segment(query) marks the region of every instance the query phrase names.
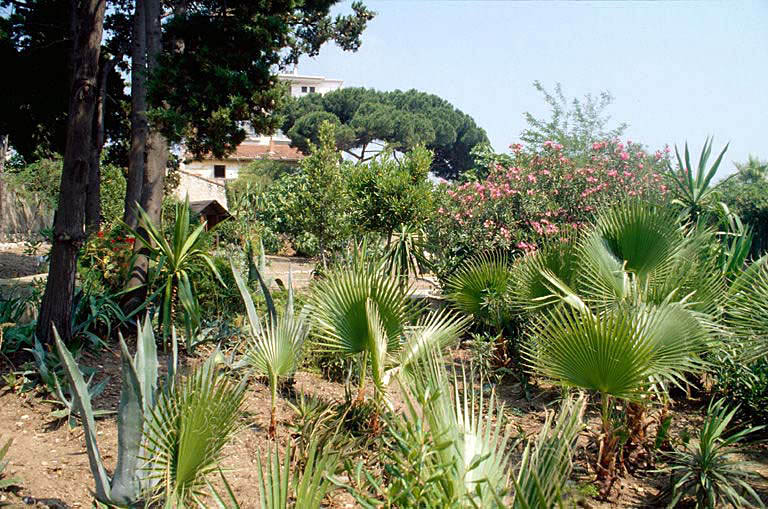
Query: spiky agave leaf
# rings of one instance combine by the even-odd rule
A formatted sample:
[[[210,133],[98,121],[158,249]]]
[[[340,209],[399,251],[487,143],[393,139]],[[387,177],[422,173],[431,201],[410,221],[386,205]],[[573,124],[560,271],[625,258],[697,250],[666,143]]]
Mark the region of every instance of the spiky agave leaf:
[[[211,357],[185,380],[175,384],[173,390],[161,393],[149,419],[146,434],[147,478],[155,483],[151,499],[177,505],[188,503],[204,495],[207,476],[218,470],[222,450],[237,430],[245,391],[245,382],[236,384],[228,378],[218,374],[215,359]]]
[[[566,483],[571,475],[573,449],[576,439],[584,427],[583,416],[587,400],[583,394],[578,398],[567,397],[562,403],[556,420],[553,425],[553,413],[548,413],[545,422],[536,438],[528,441],[518,468],[518,476],[514,479],[515,491],[513,501],[510,507],[517,509],[549,509],[555,507],[564,507],[562,499]]]
[[[498,310],[493,308],[506,296],[511,276],[510,265],[506,255],[499,252],[492,252],[479,255],[466,261],[446,282],[445,295],[455,308],[466,314],[489,323],[498,322]]]
[[[463,367],[460,377],[454,370],[450,377],[442,366],[440,353],[432,349],[432,353],[419,361],[420,367],[406,372],[406,376],[400,378],[403,385],[413,395],[415,400],[425,402],[421,413],[428,423],[435,443],[442,444],[437,452],[441,464],[451,467],[443,470],[443,482],[448,498],[475,507],[505,507],[503,500],[507,493],[510,474],[508,446],[509,432],[506,428],[502,405],[497,404],[494,392],[486,399],[474,381],[474,376],[467,377]]]
[[[543,316],[535,326],[535,333],[530,341],[523,346],[523,355],[526,361],[535,371],[564,385],[578,387],[630,400],[636,399],[647,390],[652,382],[678,381],[684,373],[701,369],[700,355],[708,345],[708,331],[695,316],[680,303],[668,303],[660,306],[642,304],[609,310],[597,315],[564,309],[556,309]]]
[[[745,345],[745,353],[744,358],[748,361],[755,360],[768,355],[768,254],[753,263],[735,279],[728,290],[726,308],[727,322],[737,337]]]

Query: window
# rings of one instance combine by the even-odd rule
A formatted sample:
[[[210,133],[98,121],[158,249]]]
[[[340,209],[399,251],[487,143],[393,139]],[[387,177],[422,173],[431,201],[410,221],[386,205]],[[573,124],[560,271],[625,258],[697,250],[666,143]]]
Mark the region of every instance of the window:
[[[217,178],[226,178],[226,166],[224,165],[214,165],[214,177]]]
[[[301,92],[303,93],[307,93],[308,89],[308,87],[304,86],[301,87]]]
[[[309,87],[309,92],[311,93],[315,93],[315,87]]]

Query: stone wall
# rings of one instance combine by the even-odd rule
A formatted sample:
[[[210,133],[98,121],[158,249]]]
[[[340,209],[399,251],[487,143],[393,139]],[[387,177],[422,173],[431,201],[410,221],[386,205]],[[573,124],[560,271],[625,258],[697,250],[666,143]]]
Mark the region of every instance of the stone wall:
[[[180,179],[178,187],[176,191],[177,197],[182,200],[188,195],[190,202],[213,200],[218,201],[222,206],[227,207],[226,189],[225,185],[185,170],[179,170]]]
[[[40,229],[51,227],[53,220],[53,213],[44,204],[21,196],[12,190],[7,185],[3,185],[0,194],[0,241],[20,241],[38,237]]]

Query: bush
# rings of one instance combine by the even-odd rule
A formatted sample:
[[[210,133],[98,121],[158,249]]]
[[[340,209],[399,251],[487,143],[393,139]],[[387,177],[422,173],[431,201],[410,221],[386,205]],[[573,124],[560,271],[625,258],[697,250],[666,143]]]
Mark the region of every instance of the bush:
[[[723,398],[728,406],[733,407],[738,406],[738,416],[742,419],[747,420],[754,425],[768,425],[768,359],[763,359],[751,364],[745,364],[733,355],[722,353],[714,359],[712,372],[715,382],[712,388],[713,398]]]
[[[758,258],[768,250],[768,182],[764,181],[754,182],[742,182],[738,178],[730,180],[722,185],[720,189],[720,199],[727,204],[731,211],[739,215],[743,222],[753,227],[753,240],[751,253],[754,258]]]
[[[437,275],[443,280],[455,271],[462,261],[478,253],[490,251],[533,251],[547,238],[557,235],[566,227],[580,229],[588,223],[600,209],[633,197],[654,201],[665,201],[667,189],[662,180],[661,170],[666,163],[666,152],[658,151],[652,156],[645,153],[641,145],[613,141],[593,143],[590,164],[582,166],[561,154],[562,146],[549,140],[541,146],[524,150],[521,145],[514,145],[509,166],[498,162],[485,180],[450,185],[445,183],[438,188],[437,213],[427,233]]]

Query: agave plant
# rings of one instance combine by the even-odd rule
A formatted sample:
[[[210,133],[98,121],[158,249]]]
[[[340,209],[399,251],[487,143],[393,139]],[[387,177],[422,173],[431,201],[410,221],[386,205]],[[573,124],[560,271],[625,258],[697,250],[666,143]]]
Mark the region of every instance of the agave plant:
[[[119,336],[121,350],[122,372],[122,386],[118,414],[118,442],[117,465],[111,479],[107,474],[98,446],[94,412],[88,387],[74,359],[54,328],[56,347],[65,369],[73,392],[73,403],[81,414],[90,466],[95,482],[95,497],[101,503],[122,506],[134,506],[141,503],[147,486],[141,468],[142,462],[140,458],[146,422],[145,418],[154,408],[158,376],[158,366],[155,340],[149,316],[143,324],[139,323],[136,355],[131,358],[123,338]],[[175,355],[169,358],[168,376],[173,379],[176,364]]]
[[[409,225],[402,225],[393,235],[392,241],[387,250],[384,261],[385,270],[397,277],[404,289],[411,278],[420,276],[429,266],[429,261],[424,254],[425,250],[425,237],[423,231]]]
[[[266,325],[262,326],[256,313],[254,303],[243,280],[232,263],[232,271],[246,307],[248,320],[250,325],[251,339],[244,356],[243,363],[251,367],[260,375],[268,377],[271,395],[271,404],[269,434],[271,438],[275,438],[276,426],[276,410],[278,377],[293,375],[301,362],[303,345],[309,330],[304,314],[294,318],[292,284],[289,276],[288,286],[289,296],[284,315],[279,316],[274,312],[274,303]],[[265,295],[270,295],[269,289],[264,287]],[[268,302],[272,302],[271,295]]]
[[[171,329],[175,319],[177,301],[182,306],[188,350],[192,348],[194,339],[200,328],[200,311],[193,285],[188,273],[197,259],[204,261],[220,283],[226,286],[214,264],[212,259],[205,249],[205,222],[190,232],[190,219],[189,200],[187,196],[183,204],[176,206],[176,219],[171,238],[167,239],[141,207],[136,208],[144,230],[134,231],[136,237],[155,259],[155,267],[156,277],[159,283],[155,293],[161,296],[161,313],[163,328],[163,336],[167,344],[171,335]]]
[[[465,262],[447,281],[445,287],[445,297],[460,311],[498,329],[502,327],[508,317],[508,308],[506,300],[509,284],[511,279],[510,266],[506,255],[498,252],[482,254]]]
[[[666,499],[668,508],[677,507],[684,497],[691,497],[695,499],[695,507],[711,509],[731,504],[735,507],[765,507],[759,496],[748,482],[758,477],[749,464],[734,457],[735,446],[749,435],[764,427],[759,426],[739,431],[726,436],[725,433],[738,408],[730,410],[724,406],[723,400],[711,402],[697,442],[687,442],[685,450],[667,453],[669,466],[661,472],[671,473],[670,485],[660,495],[660,499]]]
[[[357,356],[359,360],[359,386],[357,402],[363,402],[366,374],[370,363],[376,397],[380,400],[393,369],[400,370],[414,362],[432,347],[444,347],[457,340],[467,321],[451,313],[433,313],[414,326],[408,326],[418,309],[410,302],[408,293],[402,292],[397,280],[373,265],[359,264],[350,270],[333,273],[317,285],[310,301],[312,319],[318,330],[318,346],[327,351],[347,357]]]
[[[212,356],[185,380],[167,388],[158,397],[157,402],[148,415],[145,434],[144,477],[152,486],[149,492],[150,501],[163,502],[170,507],[182,507],[205,495],[208,486],[207,477],[218,471],[223,448],[239,428],[241,409],[245,392],[245,380],[237,383],[218,372],[216,354]]]
[[[702,215],[715,204],[717,186],[712,186],[711,183],[717,172],[723,157],[728,148],[728,143],[723,149],[711,166],[707,168],[712,149],[713,139],[707,138],[703,146],[695,172],[691,161],[687,141],[685,145],[683,160],[676,146],[675,150],[678,166],[676,170],[668,168],[668,178],[672,183],[675,190],[676,197],[673,202],[681,207],[691,222],[697,223]]]

